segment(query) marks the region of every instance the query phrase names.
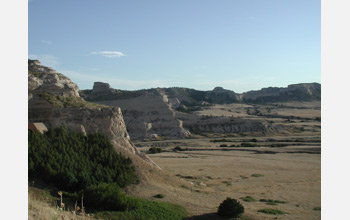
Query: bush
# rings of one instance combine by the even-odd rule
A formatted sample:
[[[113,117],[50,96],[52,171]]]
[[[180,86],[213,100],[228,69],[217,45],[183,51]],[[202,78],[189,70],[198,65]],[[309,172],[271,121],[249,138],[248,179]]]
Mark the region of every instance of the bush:
[[[237,200],[227,197],[220,205],[217,212],[218,215],[230,218],[234,218],[238,217],[242,214],[244,213],[244,208]]]
[[[185,151],[189,149],[187,148],[183,148],[179,146],[177,146],[172,150],[175,151]]]
[[[42,134],[38,132],[28,131],[28,173],[30,178],[38,178],[63,190],[72,191],[79,191],[93,185],[97,185],[102,182],[111,183],[117,183],[119,187],[124,187],[133,183],[136,181],[136,176],[135,169],[130,158],[128,158],[116,152],[108,137],[100,133],[87,134],[87,136],[80,133],[73,132],[69,132],[66,127],[54,128],[50,128],[46,133]]]
[[[241,143],[241,147],[260,147],[258,145],[249,143]]]
[[[149,149],[149,153],[154,154],[163,152],[162,151],[162,149],[158,147],[152,147]]]
[[[149,201],[144,199],[132,197],[128,197],[127,208],[125,211],[107,211],[94,213],[96,217],[106,219],[131,220],[180,220],[184,219],[187,215],[186,211],[183,207],[176,205],[164,202],[153,201]]]
[[[250,196],[245,196],[247,197],[242,197],[241,199],[246,202],[255,202],[256,200],[256,199]]]
[[[274,209],[261,209],[257,211],[263,213],[268,214],[275,215],[288,214],[280,210]]]
[[[127,206],[127,196],[122,192],[117,184],[113,183],[101,183],[101,184],[88,187],[85,191],[84,195],[84,199],[86,206],[94,209],[103,210],[107,210],[122,211],[126,210]]]
[[[153,197],[155,198],[165,198],[165,195],[163,194],[158,194]]]

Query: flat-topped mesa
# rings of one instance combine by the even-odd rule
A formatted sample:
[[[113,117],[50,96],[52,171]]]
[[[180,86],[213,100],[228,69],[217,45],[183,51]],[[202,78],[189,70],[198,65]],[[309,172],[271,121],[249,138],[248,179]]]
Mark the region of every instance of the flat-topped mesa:
[[[111,89],[110,84],[101,82],[94,82],[92,93],[92,94],[97,93],[106,92],[110,92]]]
[[[64,96],[79,97],[79,90],[78,85],[74,83],[67,77],[62,74],[57,72],[51,68],[44,66],[37,60],[28,60],[28,88],[31,93],[46,93],[56,95]]]
[[[290,101],[317,101],[321,100],[321,85],[318,83],[301,83],[297,84],[288,85],[288,87],[270,87],[259,90],[252,91],[246,92],[242,94],[245,101],[259,103],[285,102]]]
[[[223,87],[216,87],[211,91],[219,93],[222,92],[232,92],[232,91],[224,89]]]

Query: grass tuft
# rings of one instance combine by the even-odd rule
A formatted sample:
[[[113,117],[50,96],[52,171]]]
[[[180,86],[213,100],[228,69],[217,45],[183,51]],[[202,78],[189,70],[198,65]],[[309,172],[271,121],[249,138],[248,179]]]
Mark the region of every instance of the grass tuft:
[[[258,201],[256,199],[250,196],[245,196],[247,197],[242,197],[241,199],[246,202],[253,202]]]
[[[165,198],[165,195],[163,194],[158,194],[152,197],[156,198]]]
[[[271,205],[284,204],[288,202],[279,200],[266,199],[261,199],[258,201],[263,202],[267,203],[265,204]]]
[[[274,209],[261,209],[257,211],[263,213],[267,214],[276,215],[287,214],[287,213],[280,210]]]
[[[261,174],[252,174],[251,177],[263,177],[265,175]]]

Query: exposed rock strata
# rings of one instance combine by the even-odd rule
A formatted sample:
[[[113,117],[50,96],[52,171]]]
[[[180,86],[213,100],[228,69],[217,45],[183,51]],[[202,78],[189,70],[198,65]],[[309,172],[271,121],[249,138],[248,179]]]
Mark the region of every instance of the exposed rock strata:
[[[139,139],[156,138],[161,136],[182,138],[190,135],[190,132],[182,127],[182,122],[176,118],[176,114],[169,103],[166,102],[167,98],[165,95],[157,94],[150,92],[146,92],[139,96],[133,96],[126,99],[118,99],[118,97],[113,95],[118,93],[118,90],[111,89],[108,84],[103,86],[99,81],[94,86],[90,96],[86,96],[87,100],[92,100],[96,103],[102,104],[115,107],[120,107],[123,109],[124,119],[132,139]],[[111,97],[116,98],[111,101]]]
[[[123,119],[123,115],[120,108],[114,107],[90,105],[80,98],[77,85],[67,77],[47,67],[42,66],[38,61],[33,61],[29,60],[28,64],[29,72],[28,76],[29,100],[28,119],[30,123],[38,122],[42,122],[49,127],[58,127],[64,125],[71,130],[86,133],[100,132],[106,134],[111,140],[114,146],[117,151],[135,155],[151,164],[158,166],[146,155],[138,150],[131,141],[129,136]],[[68,105],[72,107],[58,106],[53,100],[46,97],[52,98],[52,96],[58,100],[64,100],[64,102],[71,100],[80,101],[80,106]],[[68,97],[66,100],[62,97]]]
[[[205,93],[191,89],[175,88],[172,90],[159,88],[155,89],[134,91],[132,92],[119,90],[111,88],[108,83],[95,82],[92,90],[86,90],[81,92],[85,99],[95,103],[116,107],[121,107],[123,110],[124,119],[130,135],[132,139],[156,139],[161,137],[170,138],[182,138],[191,136],[192,131],[194,134],[213,133],[231,133],[260,132],[265,133],[279,131],[283,129],[281,127],[269,124],[262,121],[223,117],[214,117],[208,120],[203,120],[197,115],[180,112],[175,110],[182,103],[191,103],[191,98],[187,95],[191,95],[199,100],[203,99],[208,100],[215,100],[216,102],[223,103],[229,100],[233,101],[237,101],[242,98],[232,91],[226,90],[220,87],[215,88],[212,93]],[[192,103],[199,103],[192,99]]]

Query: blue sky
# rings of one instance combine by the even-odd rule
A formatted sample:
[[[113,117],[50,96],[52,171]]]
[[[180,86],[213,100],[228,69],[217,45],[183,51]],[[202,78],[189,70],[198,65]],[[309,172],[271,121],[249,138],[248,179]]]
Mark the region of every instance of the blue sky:
[[[205,0],[130,0],[126,1],[110,0],[30,0],[28,7],[28,48],[29,58],[38,59],[45,65],[49,66],[68,76],[82,89],[91,89],[94,81],[109,82],[113,88],[131,90],[156,87],[168,87],[172,86],[187,87],[203,90],[210,90],[217,86],[240,92],[271,86],[283,87],[289,84],[305,82],[321,82],[321,4],[320,0]]]

